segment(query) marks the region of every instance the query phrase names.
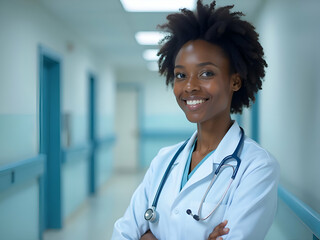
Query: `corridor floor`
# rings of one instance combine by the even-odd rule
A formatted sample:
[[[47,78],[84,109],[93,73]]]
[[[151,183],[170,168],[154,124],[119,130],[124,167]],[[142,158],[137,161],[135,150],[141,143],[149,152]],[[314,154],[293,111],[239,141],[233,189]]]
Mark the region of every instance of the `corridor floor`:
[[[47,230],[44,234],[44,240],[110,240],[112,235],[113,225],[116,220],[123,215],[124,212],[130,201],[131,196],[136,188],[143,178],[144,172],[140,172],[136,173],[118,173],[111,177],[107,183],[100,190],[97,195],[88,199],[78,211],[69,218],[66,221],[63,229],[59,230]]]

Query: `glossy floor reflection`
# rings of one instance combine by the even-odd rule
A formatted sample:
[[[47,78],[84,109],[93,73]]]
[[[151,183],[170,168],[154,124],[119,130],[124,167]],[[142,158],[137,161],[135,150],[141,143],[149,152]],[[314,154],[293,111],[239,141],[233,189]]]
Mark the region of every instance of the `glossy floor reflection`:
[[[114,223],[118,218],[122,216],[129,203],[131,196],[136,188],[143,178],[144,172],[137,172],[133,173],[118,173],[111,177],[109,181],[100,190],[97,195],[88,199],[79,210],[75,213],[65,222],[65,227],[61,230],[49,230],[44,233],[44,240],[107,240],[111,239],[112,232]]]

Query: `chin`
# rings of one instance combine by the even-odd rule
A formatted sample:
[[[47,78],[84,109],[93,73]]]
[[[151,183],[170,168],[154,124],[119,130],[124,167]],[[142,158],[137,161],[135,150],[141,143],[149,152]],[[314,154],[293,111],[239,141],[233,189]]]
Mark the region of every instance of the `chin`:
[[[197,118],[191,117],[186,116],[187,120],[192,123],[200,123],[201,121],[201,120]]]

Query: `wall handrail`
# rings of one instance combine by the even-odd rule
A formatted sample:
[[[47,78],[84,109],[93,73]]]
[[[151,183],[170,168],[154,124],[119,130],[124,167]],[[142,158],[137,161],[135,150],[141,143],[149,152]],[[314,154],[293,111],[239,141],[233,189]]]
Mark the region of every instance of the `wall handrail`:
[[[92,150],[93,147],[99,147],[103,145],[108,145],[112,146],[114,143],[116,139],[115,135],[113,134],[111,135],[109,135],[102,138],[98,138],[93,141],[87,142],[86,142],[82,144],[73,145],[66,147],[63,148],[62,151],[65,154],[70,154]]]
[[[78,154],[89,154],[90,150],[91,152],[92,146],[90,144],[86,143],[81,145],[72,146],[65,148],[62,149],[62,159],[61,157],[62,164],[66,164],[64,163],[68,162],[69,157],[67,156]]]
[[[98,148],[104,146],[113,146],[116,140],[116,138],[114,134],[110,134],[102,138],[98,138],[93,141],[84,143],[82,144],[73,145],[62,149],[62,162],[63,164],[69,161],[67,156],[68,156],[76,154],[88,154],[96,148]]]
[[[115,143],[116,139],[116,138],[115,134],[112,134],[108,135],[104,137],[95,139],[95,144],[97,147],[106,146],[111,146]]]
[[[78,152],[82,153],[84,151],[89,151],[91,149],[91,145],[89,144],[79,144],[79,145],[67,147],[68,148],[63,148],[62,150],[63,154],[67,154],[80,153]]]
[[[0,167],[0,192],[5,190],[13,186],[14,185],[22,183],[31,179],[34,179],[38,177],[43,174],[45,167],[46,156],[42,154],[40,154],[34,157],[10,163]]]
[[[173,130],[141,130],[139,134],[142,139],[153,138],[161,139],[180,138],[187,138],[191,136],[194,132],[195,131]]]
[[[313,209],[305,203],[299,199],[283,187],[283,186],[279,185],[278,190],[278,195],[281,200],[288,206],[307,227],[313,234],[315,236],[319,239],[320,237],[320,214]]]

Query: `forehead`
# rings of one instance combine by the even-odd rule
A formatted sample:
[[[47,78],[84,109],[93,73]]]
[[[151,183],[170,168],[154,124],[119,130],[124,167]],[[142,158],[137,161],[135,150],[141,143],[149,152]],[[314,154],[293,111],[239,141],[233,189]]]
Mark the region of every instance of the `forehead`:
[[[211,62],[219,66],[227,64],[228,66],[229,64],[229,60],[223,49],[219,46],[211,43],[207,41],[198,39],[200,40],[193,40],[186,43],[182,46],[177,55],[175,61],[175,65],[194,64],[200,63],[203,62]]]

